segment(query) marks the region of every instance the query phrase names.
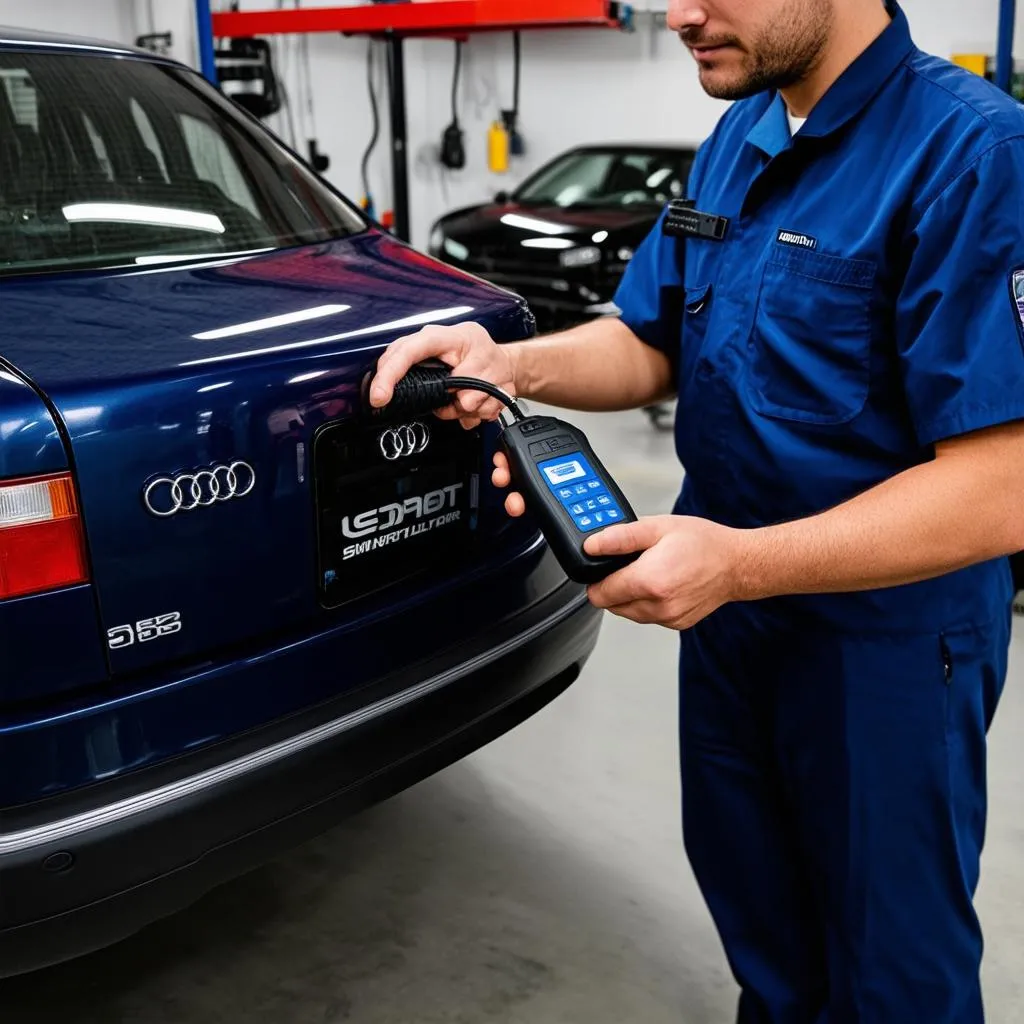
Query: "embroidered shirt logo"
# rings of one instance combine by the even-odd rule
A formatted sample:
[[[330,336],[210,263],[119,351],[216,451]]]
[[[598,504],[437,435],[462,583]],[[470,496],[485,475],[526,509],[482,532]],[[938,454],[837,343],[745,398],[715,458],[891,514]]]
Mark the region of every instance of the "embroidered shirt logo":
[[[1024,269],[1018,269],[1013,273],[1012,284],[1015,311],[1021,323],[1024,328]]]
[[[780,230],[777,239],[779,243],[814,250],[818,247],[818,243],[817,239],[807,235],[784,230]]]

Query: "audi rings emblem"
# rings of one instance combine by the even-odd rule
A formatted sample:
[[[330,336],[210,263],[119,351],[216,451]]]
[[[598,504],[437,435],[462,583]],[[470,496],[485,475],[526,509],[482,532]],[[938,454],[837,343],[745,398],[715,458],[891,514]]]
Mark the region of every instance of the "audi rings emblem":
[[[219,465],[191,473],[186,473],[175,476],[161,476],[148,483],[143,490],[143,502],[147,510],[156,517],[163,518],[247,496],[254,489],[256,477],[254,469],[245,461],[236,461],[228,465]]]
[[[430,439],[430,434],[428,426],[418,422],[413,424],[400,426],[386,430],[380,435],[379,444],[382,455],[389,461],[396,461],[401,458],[421,454],[428,446]]]

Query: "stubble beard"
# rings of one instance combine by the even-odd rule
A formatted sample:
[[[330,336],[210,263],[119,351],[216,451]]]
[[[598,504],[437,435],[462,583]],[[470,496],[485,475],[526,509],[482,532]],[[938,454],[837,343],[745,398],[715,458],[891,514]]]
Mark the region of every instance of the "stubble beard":
[[[770,90],[784,89],[806,79],[820,62],[824,54],[832,28],[834,16],[830,0],[801,0],[792,6],[788,17],[784,17],[768,28],[745,50],[744,72],[740,78],[729,81],[719,81],[710,69],[701,69],[699,73],[701,84],[707,94],[717,99],[740,100]]]

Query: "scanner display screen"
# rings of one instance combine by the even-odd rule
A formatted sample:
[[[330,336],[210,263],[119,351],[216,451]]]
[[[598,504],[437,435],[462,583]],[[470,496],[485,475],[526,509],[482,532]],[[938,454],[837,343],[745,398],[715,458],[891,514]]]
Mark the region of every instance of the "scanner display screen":
[[[579,530],[585,533],[622,521],[624,516],[614,497],[594,471],[587,459],[579,451],[538,463],[538,468],[548,487],[564,508]]]

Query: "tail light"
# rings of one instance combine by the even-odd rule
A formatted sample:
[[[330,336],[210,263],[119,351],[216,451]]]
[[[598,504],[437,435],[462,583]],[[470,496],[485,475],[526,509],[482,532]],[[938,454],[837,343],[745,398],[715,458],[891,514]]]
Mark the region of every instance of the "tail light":
[[[70,474],[0,482],[0,600],[83,583],[89,579],[82,527]]]

